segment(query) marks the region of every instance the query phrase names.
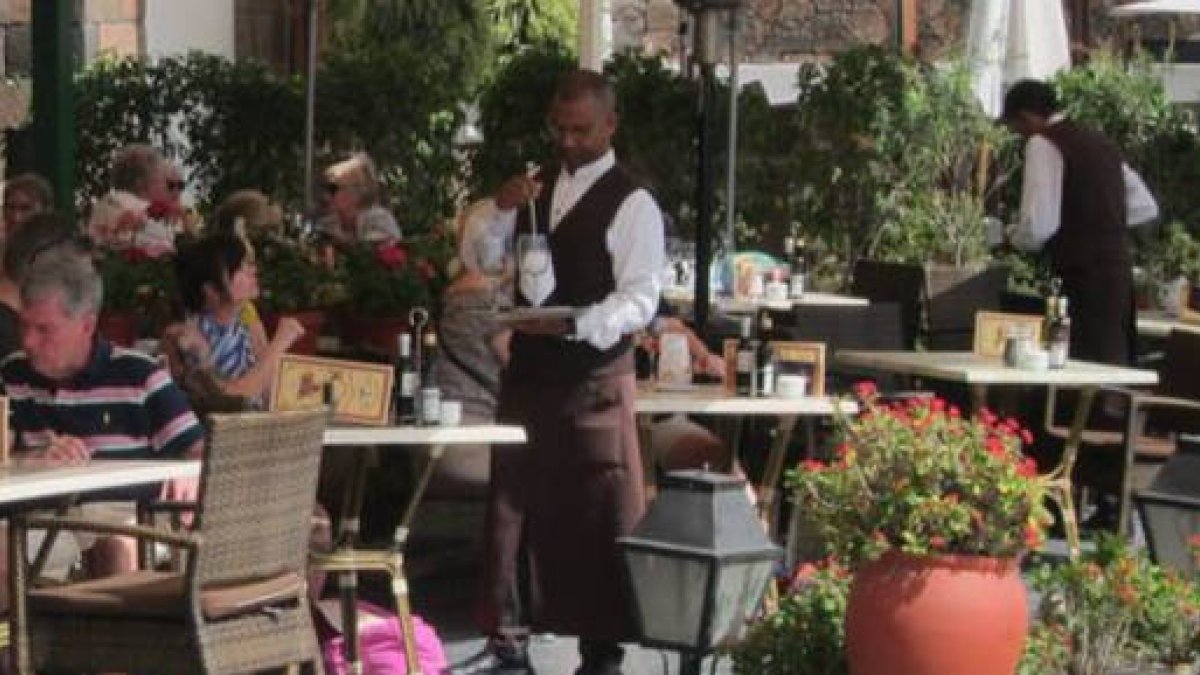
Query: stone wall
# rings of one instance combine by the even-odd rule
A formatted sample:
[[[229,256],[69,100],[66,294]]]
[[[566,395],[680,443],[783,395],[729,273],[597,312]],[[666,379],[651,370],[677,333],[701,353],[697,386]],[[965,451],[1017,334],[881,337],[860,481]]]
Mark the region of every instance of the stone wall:
[[[893,39],[895,0],[745,0],[741,11],[742,39],[741,59],[747,62],[793,61],[821,58],[856,44],[867,43],[885,43]],[[679,51],[679,23],[686,16],[672,0],[612,0],[614,49],[641,48],[654,52],[665,51],[675,56]],[[919,8],[918,29],[921,54],[932,58],[945,57],[965,37],[970,4],[969,0],[916,0]],[[1105,41],[1113,30],[1113,23],[1107,16],[1108,8],[1125,0],[1063,0],[1074,39],[1079,40],[1082,21],[1071,17],[1088,14],[1088,34],[1092,44]]]
[[[74,0],[73,38],[78,59],[89,60],[102,53],[125,55],[142,53],[144,45],[143,8],[142,0]],[[0,0],[0,40],[2,44],[0,64],[0,77],[28,77],[31,68],[30,15],[31,3],[39,0]]]

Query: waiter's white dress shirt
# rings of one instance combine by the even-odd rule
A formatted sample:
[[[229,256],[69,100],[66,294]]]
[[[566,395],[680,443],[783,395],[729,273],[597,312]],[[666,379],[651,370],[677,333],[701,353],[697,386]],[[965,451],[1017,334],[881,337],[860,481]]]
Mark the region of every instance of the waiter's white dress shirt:
[[[1054,144],[1042,135],[1033,135],[1026,143],[1019,221],[1010,227],[1009,238],[1013,245],[1025,250],[1039,250],[1061,227],[1061,213],[1064,161],[1061,153]],[[1123,162],[1122,168],[1126,197],[1127,225],[1132,228],[1157,218],[1159,214],[1158,205],[1139,175]],[[1050,117],[1050,125],[1060,123],[1065,116],[1061,113]]]
[[[646,190],[638,189],[628,195],[618,209],[606,235],[606,247],[613,260],[615,290],[600,302],[583,309],[576,319],[576,339],[585,341],[600,350],[612,347],[625,335],[633,333],[647,325],[656,313],[661,289],[660,274],[664,264],[664,227],[660,209]],[[600,177],[615,165],[615,153],[610,151],[592,163],[580,167],[572,174],[564,166],[552,184],[543,188],[552,190],[549,227],[552,232],[563,218]],[[491,232],[511,237],[517,220],[518,209],[499,210],[492,199],[470,214],[464,233]]]

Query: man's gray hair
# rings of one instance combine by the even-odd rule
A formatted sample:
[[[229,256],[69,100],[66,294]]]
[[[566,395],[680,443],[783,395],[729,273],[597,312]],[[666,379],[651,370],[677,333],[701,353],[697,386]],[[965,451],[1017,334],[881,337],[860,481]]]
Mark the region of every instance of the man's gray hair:
[[[45,300],[56,294],[61,294],[64,310],[68,316],[77,317],[85,313],[100,313],[103,297],[103,281],[91,258],[68,244],[39,254],[26,270],[20,282],[20,294],[22,303],[26,305]]]
[[[114,189],[120,190],[140,195],[144,192],[152,176],[166,161],[160,152],[151,146],[142,144],[134,144],[125,147],[118,151],[113,160],[110,180]]]

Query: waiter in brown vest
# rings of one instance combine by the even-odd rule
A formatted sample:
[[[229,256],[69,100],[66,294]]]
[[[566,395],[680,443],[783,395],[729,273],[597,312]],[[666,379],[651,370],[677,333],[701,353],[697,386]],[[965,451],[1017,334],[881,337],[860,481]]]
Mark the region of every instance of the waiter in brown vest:
[[[1072,358],[1122,365],[1130,363],[1135,332],[1131,256],[1127,229],[1158,218],[1158,206],[1139,176],[1122,159],[1116,147],[1101,134],[1072,122],[1062,113],[1053,87],[1040,81],[1024,80],[1015,83],[1006,94],[1002,120],[1026,140],[1021,203],[1019,221],[1009,227],[1008,237],[1017,248],[1046,251],[1054,273],[1062,279],[1072,323],[1070,351]]]
[[[523,446],[493,446],[487,523],[485,571],[478,620],[491,638],[491,656],[468,672],[531,673],[519,626],[527,617],[534,629],[579,637],[580,675],[619,675],[623,654],[620,643],[634,637],[615,539],[631,530],[644,512],[644,497],[634,413],[635,379],[631,336],[649,323],[658,305],[663,254],[663,221],[657,203],[615,159],[610,143],[617,126],[614,90],[601,74],[579,69],[560,78],[549,108],[548,125],[557,149],[557,164],[508,180],[495,195],[492,226],[514,234],[518,282],[515,297],[519,305],[574,308],[574,316],[516,323],[509,362],[502,375],[497,420],[525,427],[530,440]]]

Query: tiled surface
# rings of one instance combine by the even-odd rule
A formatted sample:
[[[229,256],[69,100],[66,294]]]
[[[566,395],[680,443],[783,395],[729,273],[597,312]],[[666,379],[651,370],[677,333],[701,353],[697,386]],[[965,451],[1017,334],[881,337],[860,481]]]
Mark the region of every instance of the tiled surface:
[[[482,513],[482,505],[458,504],[427,504],[415,532],[410,563],[415,610],[436,628],[445,645],[450,663],[459,663],[479,652],[485,644],[471,622],[471,611],[479,568],[479,530]],[[538,675],[571,675],[578,664],[575,638],[554,636],[536,636],[531,642],[531,656]],[[678,672],[678,660],[674,654],[628,645],[624,669],[625,675],[666,675]],[[715,672],[719,675],[728,675],[731,671],[728,659],[721,659]],[[704,662],[703,673],[710,673],[711,660]]]

